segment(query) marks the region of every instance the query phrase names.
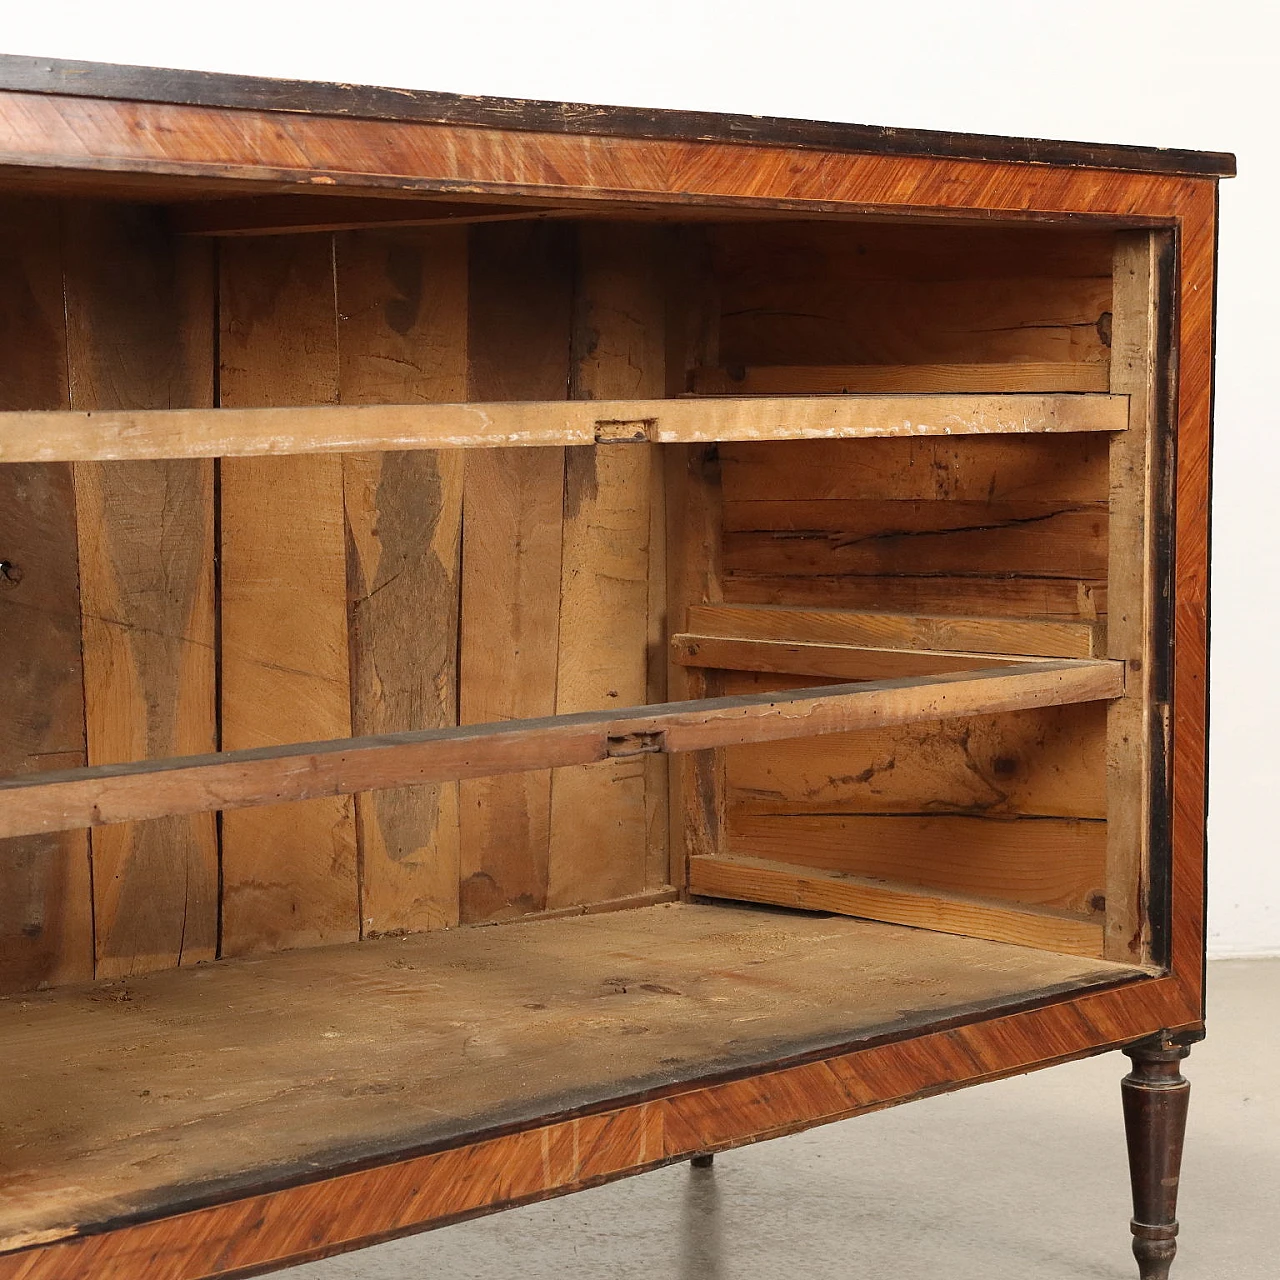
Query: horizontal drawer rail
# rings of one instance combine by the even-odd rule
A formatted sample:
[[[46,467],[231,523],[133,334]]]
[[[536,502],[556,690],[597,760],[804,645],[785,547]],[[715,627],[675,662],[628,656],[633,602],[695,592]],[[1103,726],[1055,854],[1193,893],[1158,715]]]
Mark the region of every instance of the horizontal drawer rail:
[[[0,838],[205,811],[247,807],[386,788],[591,763],[613,757],[653,753],[675,753],[821,735],[888,725],[1118,698],[1123,692],[1123,664],[1103,660],[1055,659],[994,668],[666,704],[630,709],[269,747],[22,776],[0,782]]]
[[[836,395],[391,405],[328,405],[270,408],[0,412],[0,462],[96,461],[513,446],[562,446],[628,442],[676,444],[735,441],[1117,431],[1127,429],[1128,396],[1103,394],[914,395]]]

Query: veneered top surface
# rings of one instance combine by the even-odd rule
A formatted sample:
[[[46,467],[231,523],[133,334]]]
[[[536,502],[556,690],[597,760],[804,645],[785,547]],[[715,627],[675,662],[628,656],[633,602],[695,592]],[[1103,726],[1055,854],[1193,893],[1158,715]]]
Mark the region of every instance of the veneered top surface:
[[[95,63],[17,55],[0,55],[0,90],[144,102],[186,104],[237,110],[272,111],[394,121],[411,121],[547,133],[713,142],[895,156],[917,156],[1195,176],[1234,176],[1236,159],[1228,153],[971,134],[771,117],[513,99],[346,84],[277,79],[195,71]]]

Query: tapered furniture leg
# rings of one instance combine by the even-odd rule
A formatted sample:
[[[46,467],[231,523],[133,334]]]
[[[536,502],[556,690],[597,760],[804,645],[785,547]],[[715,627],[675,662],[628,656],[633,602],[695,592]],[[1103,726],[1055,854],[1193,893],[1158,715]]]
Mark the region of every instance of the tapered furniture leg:
[[[1125,1049],[1134,1067],[1121,1083],[1135,1216],[1131,1223],[1134,1251],[1142,1280],[1166,1280],[1177,1249],[1176,1207],[1190,1086],[1180,1071],[1180,1061],[1190,1053],[1189,1046],[1159,1036]]]
[[[692,1168],[703,1169],[712,1168],[714,1161],[714,1153],[702,1153],[692,1157],[690,1161]]]

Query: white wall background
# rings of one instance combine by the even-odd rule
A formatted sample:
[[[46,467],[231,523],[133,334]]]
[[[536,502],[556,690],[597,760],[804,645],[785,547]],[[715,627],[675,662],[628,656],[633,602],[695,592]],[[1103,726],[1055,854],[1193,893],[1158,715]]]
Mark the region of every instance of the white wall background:
[[[1272,662],[1280,620],[1280,349],[1280,258],[1275,224],[1280,207],[1280,16],[1266,0],[1075,0],[1069,7],[1036,0],[939,0],[891,5],[850,0],[593,0],[343,0],[220,0],[216,5],[187,0],[0,0],[0,45],[4,52],[512,96],[804,117],[877,124],[1236,151],[1242,176],[1223,187],[1215,494],[1211,813],[1211,950],[1218,955],[1280,954],[1280,811],[1280,684]]]

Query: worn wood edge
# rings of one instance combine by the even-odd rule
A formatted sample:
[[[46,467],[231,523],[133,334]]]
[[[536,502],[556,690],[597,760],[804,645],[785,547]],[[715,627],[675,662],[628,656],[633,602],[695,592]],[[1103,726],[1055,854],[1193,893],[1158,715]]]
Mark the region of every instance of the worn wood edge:
[[[879,631],[878,643],[885,648],[915,649],[922,632],[929,637],[921,649],[950,652],[945,638],[955,637],[955,652],[981,651],[1030,658],[1101,658],[1106,656],[1106,622],[1084,620],[875,612],[864,609],[839,609],[822,606],[720,603],[689,607],[688,629],[713,638],[744,638],[782,642],[853,643],[851,638],[816,640],[812,631],[832,627],[854,634]],[[903,636],[901,644],[893,643],[895,630]]]
[[[688,668],[823,676],[832,673],[827,670],[831,663],[847,659],[856,659],[859,655],[897,657],[905,661],[913,659],[932,659],[940,663],[956,663],[956,669],[1017,667],[1029,659],[1023,657],[961,651],[912,649],[881,646],[763,639],[690,633],[680,633],[671,637],[670,645],[674,662]]]
[[[755,902],[798,909],[828,911],[893,924],[1047,950],[1094,959],[1102,958],[1104,927],[1101,920],[1090,920],[1074,913],[1038,907],[1019,907],[1006,901],[928,889],[922,886],[797,865],[741,853],[694,857],[690,860],[689,889],[694,896]]]
[[[1230,177],[1237,172],[1233,154],[1110,143],[1104,144],[898,128],[790,118],[514,99],[328,82],[316,82],[17,55],[0,55],[0,90],[122,100],[457,125],[515,131],[732,143],[842,152],[977,160],[1191,176]]]
[[[685,399],[383,405],[314,405],[282,408],[68,411],[11,411],[0,415],[0,463],[289,455],[298,453],[619,443],[694,443],[738,440],[908,437],[1125,430],[1128,419],[1128,397],[1108,394],[1033,394],[973,395],[798,396]]]
[[[956,1010],[917,1029],[897,1030],[715,1076],[702,1076],[631,1097],[617,1097],[524,1124],[511,1124],[473,1133],[460,1143],[435,1144],[385,1155],[330,1162],[319,1176],[313,1167],[279,1175],[246,1198],[244,1190],[187,1194],[186,1200],[163,1209],[116,1217],[61,1237],[0,1248],[0,1280],[81,1280],[86,1248],[123,1249],[148,1246],[153,1233],[175,1223],[183,1248],[193,1253],[210,1233],[240,1231],[239,1209],[251,1206],[254,1231],[261,1228],[277,1204],[285,1215],[314,1209],[316,1193],[346,1177],[356,1189],[346,1202],[357,1205],[382,1198],[381,1190],[401,1166],[450,1151],[483,1170],[484,1143],[521,1135],[545,1136],[559,1124],[595,1117],[635,1115],[654,1105],[671,1110],[706,1101],[704,1114],[727,1131],[677,1144],[664,1132],[664,1155],[649,1162],[624,1164],[594,1181],[568,1181],[523,1197],[497,1197],[458,1214],[412,1216],[388,1230],[339,1238],[337,1232],[350,1229],[331,1211],[325,1213],[330,1241],[305,1251],[261,1253],[261,1261],[237,1264],[233,1271],[184,1268],[167,1272],[164,1280],[196,1280],[205,1276],[262,1274],[287,1263],[311,1260],[620,1178],[681,1159],[695,1150],[723,1150],[793,1133],[820,1124],[1103,1053],[1153,1034],[1203,1025],[1184,1005],[1177,981],[1116,964],[1117,973],[1040,989],[998,1008]],[[900,1093],[881,1086],[865,1104],[837,1111],[801,1110],[805,1081],[823,1082],[835,1071],[871,1082],[890,1079],[896,1056],[904,1069],[924,1069],[935,1052],[960,1054],[951,1069],[925,1084]],[[742,1087],[756,1087],[774,1124],[756,1124],[747,1107],[733,1104]],[[791,1115],[780,1121],[775,1104],[784,1097]],[[123,1280],[134,1273],[112,1269],[109,1280]]]
[[[586,712],[529,720],[351,738],[20,776],[0,781],[0,837],[107,824],[173,814],[251,807],[375,789],[583,764],[629,755],[679,752],[848,731],[866,727],[1117,698],[1124,692],[1124,665],[1101,660],[1055,659],[987,670],[957,672],[628,709],[624,712]]]

